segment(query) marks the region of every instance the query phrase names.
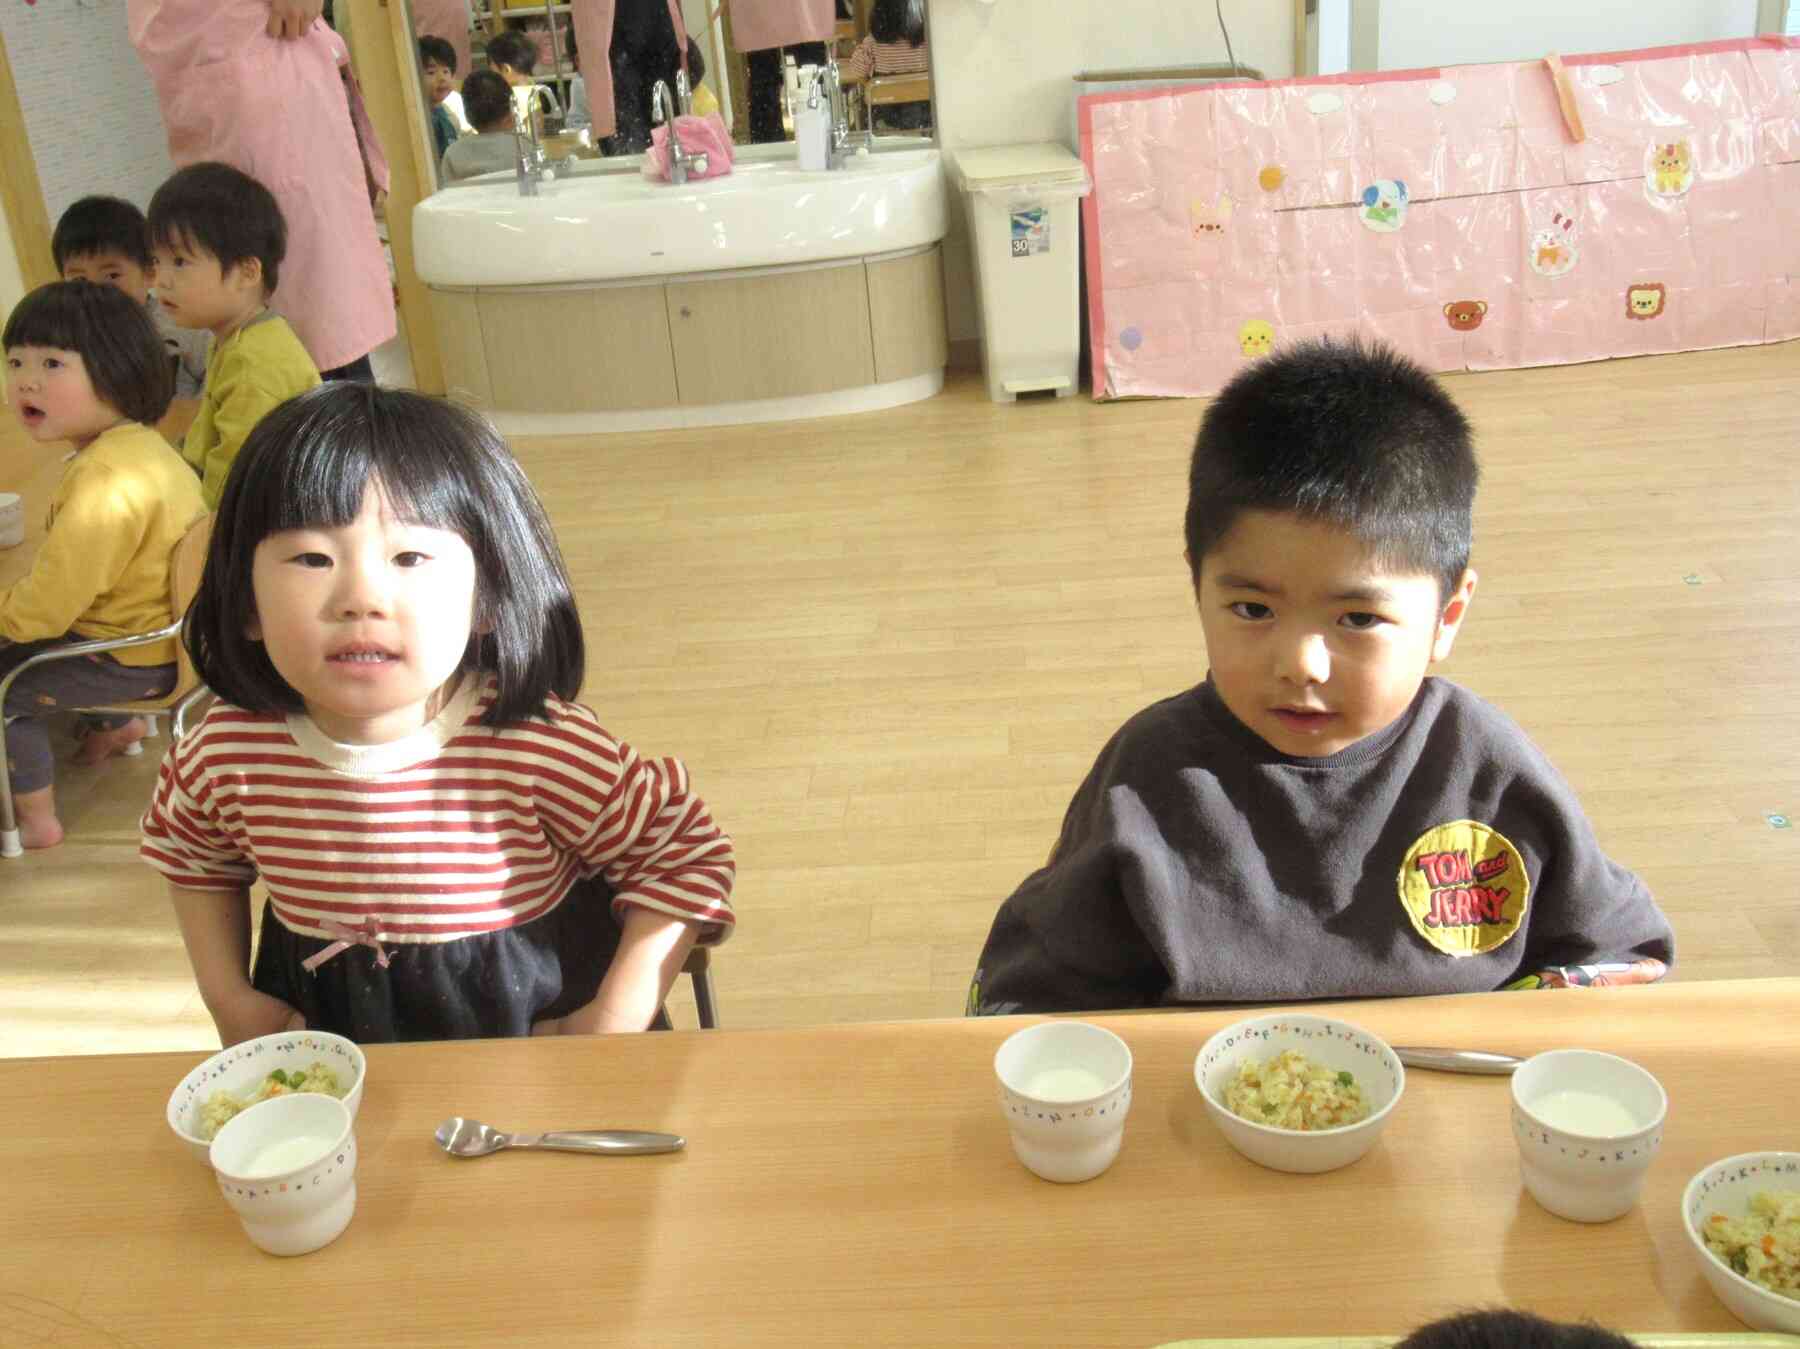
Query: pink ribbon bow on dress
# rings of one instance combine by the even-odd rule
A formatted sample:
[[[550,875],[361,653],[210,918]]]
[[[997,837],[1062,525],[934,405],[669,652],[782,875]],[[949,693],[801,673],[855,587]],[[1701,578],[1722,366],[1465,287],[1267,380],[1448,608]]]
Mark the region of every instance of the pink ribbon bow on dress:
[[[379,940],[379,924],[373,915],[367,915],[360,928],[350,927],[327,918],[321,925],[338,939],[312,956],[302,961],[302,967],[310,973],[316,973],[316,968],[355,945],[366,945],[374,951],[377,965],[385,969],[391,965],[391,957]]]

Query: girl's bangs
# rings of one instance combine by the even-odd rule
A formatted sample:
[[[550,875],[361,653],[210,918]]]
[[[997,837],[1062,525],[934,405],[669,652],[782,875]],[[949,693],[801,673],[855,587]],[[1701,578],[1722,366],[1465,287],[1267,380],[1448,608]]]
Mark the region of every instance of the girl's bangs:
[[[455,456],[441,450],[438,429],[428,419],[403,421],[381,405],[357,406],[362,400],[338,400],[320,409],[286,453],[272,457],[276,480],[258,495],[272,507],[260,533],[347,525],[360,514],[368,487],[375,485],[397,517],[410,524],[453,531],[468,538],[474,512],[455,469]]]
[[[85,363],[87,359],[82,336],[85,330],[80,307],[74,296],[57,282],[26,295],[13,310],[0,337],[0,345],[9,350],[20,347],[52,348],[82,354]]]

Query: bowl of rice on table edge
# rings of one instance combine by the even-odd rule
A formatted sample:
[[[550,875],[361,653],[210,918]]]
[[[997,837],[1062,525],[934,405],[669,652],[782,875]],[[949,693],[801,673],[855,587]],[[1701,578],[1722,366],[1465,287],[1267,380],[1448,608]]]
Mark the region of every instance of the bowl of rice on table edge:
[[[272,1096],[298,1091],[319,1091],[342,1099],[353,1120],[362,1100],[367,1071],[364,1053],[353,1041],[325,1031],[298,1030],[261,1036],[229,1047],[209,1057],[182,1078],[169,1096],[165,1117],[172,1132],[202,1164],[210,1166],[210,1142],[220,1127],[239,1112]]]

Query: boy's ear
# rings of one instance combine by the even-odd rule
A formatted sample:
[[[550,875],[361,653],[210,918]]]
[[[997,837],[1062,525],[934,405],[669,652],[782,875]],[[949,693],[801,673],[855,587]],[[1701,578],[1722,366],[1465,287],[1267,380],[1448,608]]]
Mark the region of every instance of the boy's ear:
[[[260,291],[263,287],[263,270],[261,258],[247,257],[234,264],[230,270],[234,279],[239,281],[247,287],[253,287]]]
[[[1431,661],[1435,663],[1448,658],[1460,628],[1466,617],[1478,579],[1476,571],[1466,568],[1441,612],[1432,646]]]
[[[259,616],[252,610],[250,617],[246,620],[244,629],[246,638],[253,642],[261,642],[263,638],[263,631]]]

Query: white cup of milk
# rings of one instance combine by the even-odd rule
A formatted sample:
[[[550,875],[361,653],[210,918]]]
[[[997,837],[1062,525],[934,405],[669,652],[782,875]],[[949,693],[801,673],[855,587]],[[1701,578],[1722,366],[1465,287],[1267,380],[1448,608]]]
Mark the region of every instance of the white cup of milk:
[[[350,1112],[341,1100],[323,1094],[302,1092],[274,1097],[247,1108],[222,1126],[212,1142],[209,1155],[221,1192],[237,1214],[251,1242],[271,1255],[303,1255],[329,1244],[346,1229],[355,1209],[357,1149]]]
[[[1132,1056],[1124,1041],[1109,1030],[1081,1021],[1049,1021],[1015,1032],[996,1051],[995,1071],[999,1084],[1000,1103],[1017,1157],[1030,1171],[1047,1180],[1068,1183],[1086,1181],[1104,1173],[1118,1155],[1131,1099]]]
[[[1558,1050],[1537,1055],[1520,1066],[1512,1077],[1512,1119],[1525,1187],[1544,1208],[1560,1217],[1583,1222],[1605,1222],[1621,1216],[1635,1207],[1650,1163],[1662,1141],[1668,1099],[1658,1080],[1639,1065],[1614,1055],[1588,1050]]]
[[[0,549],[18,546],[23,542],[25,532],[23,503],[21,497],[14,493],[0,493]]]

